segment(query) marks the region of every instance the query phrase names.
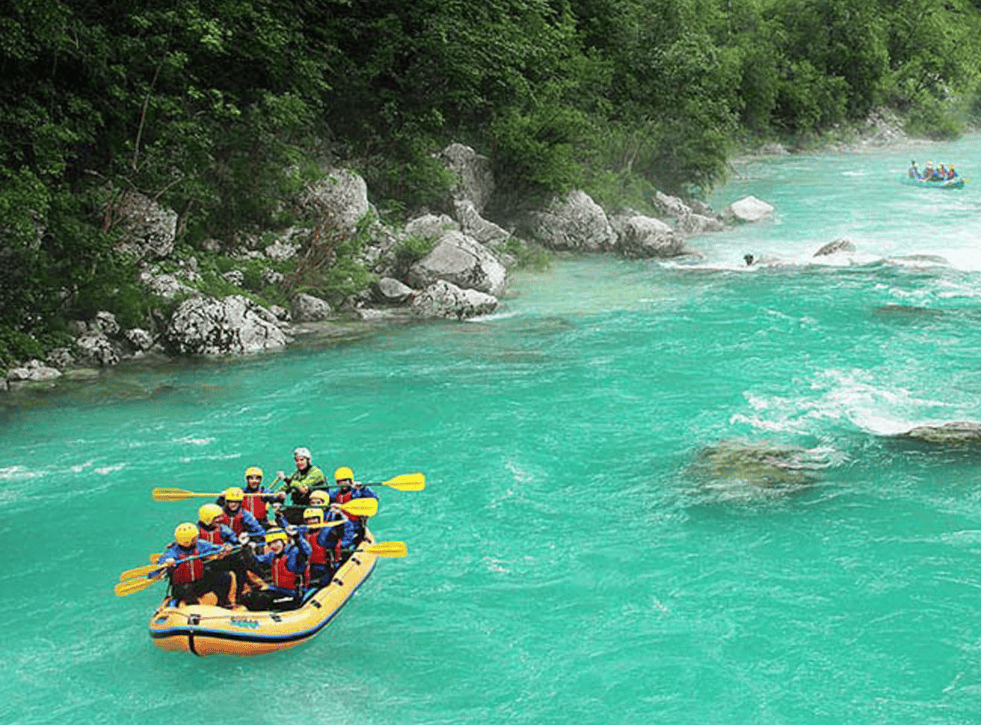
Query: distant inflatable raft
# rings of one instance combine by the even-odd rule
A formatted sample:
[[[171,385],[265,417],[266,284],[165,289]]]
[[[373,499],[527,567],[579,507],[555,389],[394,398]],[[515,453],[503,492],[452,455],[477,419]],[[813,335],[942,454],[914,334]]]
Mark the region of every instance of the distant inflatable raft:
[[[944,181],[929,181],[922,179],[913,178],[908,176],[901,179],[901,183],[913,186],[946,190],[959,189],[963,188],[968,180],[961,177]]]
[[[293,647],[312,638],[329,624],[373,571],[378,557],[366,551],[375,541],[367,531],[365,539],[338,570],[329,584],[307,595],[301,607],[287,611],[263,611],[231,610],[209,605],[174,606],[173,599],[166,599],[150,618],[149,628],[152,642],[164,650],[194,653],[199,656],[219,655],[255,656]]]

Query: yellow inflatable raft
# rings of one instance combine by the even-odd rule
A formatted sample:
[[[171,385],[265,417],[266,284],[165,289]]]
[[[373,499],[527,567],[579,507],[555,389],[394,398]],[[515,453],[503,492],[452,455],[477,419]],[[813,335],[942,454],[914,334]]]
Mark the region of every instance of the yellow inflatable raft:
[[[375,539],[366,531],[365,539],[339,569],[329,584],[309,595],[298,609],[286,611],[263,611],[231,610],[209,605],[171,606],[172,600],[166,599],[152,616],[149,623],[150,636],[155,644],[164,650],[188,652],[201,656],[220,655],[254,656],[293,647],[311,638],[327,626],[373,571],[378,556],[368,551]]]

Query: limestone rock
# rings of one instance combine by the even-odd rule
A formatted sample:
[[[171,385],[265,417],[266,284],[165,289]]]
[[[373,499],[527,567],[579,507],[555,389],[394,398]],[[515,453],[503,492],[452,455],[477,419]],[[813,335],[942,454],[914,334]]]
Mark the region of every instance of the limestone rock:
[[[119,364],[120,354],[118,349],[102,331],[90,330],[77,338],[75,342],[78,353],[78,361],[84,365],[99,367],[108,367]]]
[[[753,196],[748,196],[729,205],[722,214],[728,222],[747,223],[754,223],[766,220],[773,221],[774,207]]]
[[[367,193],[367,185],[360,175],[345,169],[329,169],[327,178],[310,187],[301,201],[302,205],[317,213],[327,216],[336,228],[347,231],[354,231],[358,222],[370,209]]]
[[[658,212],[663,216],[675,218],[691,213],[692,210],[679,198],[662,193],[659,191],[655,193],[654,204]]]
[[[617,237],[603,209],[584,192],[580,190],[574,190],[562,199],[555,198],[544,211],[535,212],[531,214],[533,233],[546,247],[556,250],[569,250],[589,252],[599,252],[612,251],[617,243]]]
[[[59,370],[45,365],[40,360],[32,359],[22,366],[12,368],[7,372],[6,379],[9,382],[43,382],[53,380],[59,378],[62,374]]]
[[[498,300],[491,295],[471,289],[462,289],[444,280],[438,280],[416,295],[411,302],[411,308],[414,314],[423,317],[455,319],[465,319],[493,312],[498,307]]]
[[[439,238],[444,232],[454,230],[459,231],[460,227],[458,223],[446,214],[434,215],[436,214],[426,214],[410,221],[406,224],[405,231],[406,236],[414,236],[426,238]]]
[[[639,215],[627,218],[622,223],[618,246],[619,251],[625,256],[647,258],[655,257],[660,258],[665,258],[678,256],[684,253],[682,240],[670,226],[660,220]]]
[[[273,314],[254,302],[240,295],[232,295],[221,300],[203,296],[194,297],[183,302],[173,314],[164,333],[165,342],[172,351],[178,354],[226,355],[237,355],[284,347],[288,340]]]
[[[374,290],[376,299],[381,302],[389,304],[400,304],[408,301],[414,292],[412,288],[393,278],[387,277],[382,277],[376,284]]]
[[[410,267],[407,281],[412,286],[420,289],[428,286],[437,280],[444,280],[464,289],[471,289],[497,296],[504,292],[507,285],[507,270],[494,253],[468,236],[458,231],[449,231],[442,234],[436,247],[428,254]]]
[[[137,192],[127,192],[119,199],[115,212],[121,217],[120,226],[123,233],[117,245],[117,250],[132,254],[138,259],[160,259],[169,256],[174,247],[178,217],[177,213],[161,206],[151,199]]]
[[[298,293],[291,299],[290,315],[292,319],[297,322],[313,322],[326,320],[330,318],[332,311],[330,305],[322,299],[306,293]]]
[[[482,213],[494,191],[494,181],[489,159],[475,152],[474,148],[455,142],[440,152],[438,156],[447,168],[456,176],[457,182],[451,190],[453,202],[470,201],[478,214]]]
[[[493,248],[504,245],[510,237],[510,233],[498,225],[483,218],[470,200],[465,200],[455,203],[455,213],[463,232],[481,244]]]

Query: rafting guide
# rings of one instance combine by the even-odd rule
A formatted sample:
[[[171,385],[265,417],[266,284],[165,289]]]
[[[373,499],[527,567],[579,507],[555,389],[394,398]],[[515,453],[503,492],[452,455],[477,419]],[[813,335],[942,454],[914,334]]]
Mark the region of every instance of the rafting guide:
[[[162,649],[199,654],[257,655],[294,646],[309,639],[327,625],[373,571],[378,558],[405,557],[408,548],[402,541],[377,542],[366,523],[378,512],[379,500],[371,485],[383,486],[400,491],[423,491],[426,477],[420,473],[405,474],[374,484],[358,483],[350,466],[337,467],[332,486],[319,468],[311,465],[310,449],[298,448],[293,452],[298,470],[290,476],[277,476],[290,487],[281,492],[261,487],[262,470],[253,465],[246,470],[246,489],[233,486],[217,493],[199,493],[177,488],[153,488],[153,500],[166,502],[188,500],[199,497],[215,499],[198,507],[197,522],[179,523],[163,553],[150,555],[150,564],[122,572],[114,591],[121,598],[167,581],[167,592],[149,621],[151,640]],[[291,495],[291,505],[283,504],[287,490]],[[292,502],[305,499],[308,505],[302,507]],[[275,515],[275,522],[268,521],[269,512]]]

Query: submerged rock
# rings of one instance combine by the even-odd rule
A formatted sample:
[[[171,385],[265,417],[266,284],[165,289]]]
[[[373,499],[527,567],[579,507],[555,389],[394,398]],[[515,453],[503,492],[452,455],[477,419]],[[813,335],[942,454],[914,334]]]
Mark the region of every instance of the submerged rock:
[[[902,439],[920,441],[933,444],[958,446],[963,445],[981,445],[981,423],[969,421],[955,421],[936,426],[917,426],[895,437]]]
[[[822,246],[818,251],[814,253],[813,257],[828,256],[839,253],[854,253],[856,250],[855,244],[846,238],[840,238]]]
[[[811,486],[819,480],[819,472],[831,465],[827,449],[807,449],[765,442],[752,442],[729,440],[703,449],[688,470],[702,489],[726,500],[767,498],[787,495]]]

